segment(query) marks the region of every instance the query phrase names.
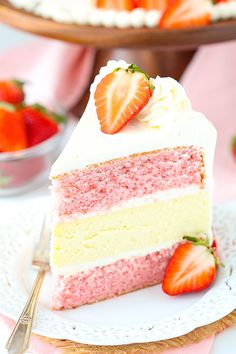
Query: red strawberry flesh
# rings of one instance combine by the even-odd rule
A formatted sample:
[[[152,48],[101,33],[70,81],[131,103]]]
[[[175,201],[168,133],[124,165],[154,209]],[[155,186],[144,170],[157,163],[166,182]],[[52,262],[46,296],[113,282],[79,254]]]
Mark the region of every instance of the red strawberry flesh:
[[[146,76],[134,66],[135,67],[130,66],[127,70],[123,69],[118,69],[105,76],[98,85],[95,92],[95,102],[98,118],[100,122],[102,132],[109,134],[115,134],[130,120],[135,117],[148,102],[152,93],[152,90],[149,82]]]
[[[191,242],[187,242],[178,246],[166,269],[166,270],[162,285],[163,291],[169,295],[173,296],[175,295],[194,292],[203,290],[210,286],[216,275],[217,263],[215,254],[212,248],[199,244],[195,244]]]
[[[0,152],[12,152],[25,149],[27,146],[26,132],[24,123],[23,118],[21,112],[15,110],[14,106],[9,110],[8,108],[1,105],[0,110]]]
[[[33,107],[29,106],[30,107],[25,107],[22,111],[26,128],[28,142],[28,146],[31,147],[36,145],[46,140],[54,135],[59,131],[59,127],[58,125],[55,121],[39,110]]]
[[[210,21],[210,4],[208,0],[170,0],[160,22],[160,28],[167,28],[178,29],[195,26],[202,26],[207,25]]]
[[[10,80],[8,81],[0,81],[0,102],[4,102],[14,104],[20,104],[22,103],[24,99],[23,82],[22,82],[15,80]]]

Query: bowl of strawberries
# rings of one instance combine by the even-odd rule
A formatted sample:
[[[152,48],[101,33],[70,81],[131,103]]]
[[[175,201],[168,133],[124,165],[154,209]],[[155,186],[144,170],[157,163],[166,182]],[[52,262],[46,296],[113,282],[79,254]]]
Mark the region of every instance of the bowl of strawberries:
[[[53,105],[47,105],[47,108],[40,104],[29,104],[25,103],[24,83],[16,80],[9,80],[7,81],[0,81],[0,196],[6,196],[22,192],[44,178],[48,173],[49,168],[58,156],[65,132],[66,122],[66,118],[64,113],[61,108],[57,109],[61,112],[56,114]]]

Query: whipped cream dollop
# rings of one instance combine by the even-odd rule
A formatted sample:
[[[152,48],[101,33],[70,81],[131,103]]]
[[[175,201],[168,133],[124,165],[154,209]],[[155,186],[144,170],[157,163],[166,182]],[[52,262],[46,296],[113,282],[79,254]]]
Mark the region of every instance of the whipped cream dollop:
[[[150,80],[155,87],[154,91],[148,103],[140,113],[136,117],[139,121],[147,123],[149,127],[160,127],[164,124],[168,124],[169,120],[177,119],[179,113],[187,112],[191,111],[191,104],[187,96],[183,87],[175,80],[169,77],[163,78],[158,77]]]
[[[233,1],[227,2],[218,3],[211,7],[211,18],[212,22],[216,22],[222,20],[227,20],[236,17],[236,1],[234,0]]]

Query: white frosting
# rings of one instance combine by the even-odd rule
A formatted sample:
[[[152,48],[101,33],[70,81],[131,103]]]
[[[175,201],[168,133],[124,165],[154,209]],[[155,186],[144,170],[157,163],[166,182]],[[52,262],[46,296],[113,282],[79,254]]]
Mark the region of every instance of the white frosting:
[[[158,10],[149,10],[151,11],[147,11],[144,21],[144,25],[149,28],[154,28],[158,26],[159,25],[162,14],[162,12]]]
[[[216,22],[220,20],[226,20],[232,18],[236,18],[236,3],[235,1],[231,1],[229,2],[223,2],[215,5],[211,7],[211,18],[212,22]]]
[[[168,121],[171,125],[173,119],[178,119],[177,115],[180,113],[186,113],[191,111],[191,104],[183,88],[177,81],[173,79],[168,77],[164,78],[157,77],[156,80],[152,80],[155,87],[154,91],[150,100],[143,110],[140,113],[137,117],[138,120],[145,122],[151,127],[160,127],[167,124]]]
[[[191,109],[182,111],[173,110],[172,104],[175,100],[170,101],[169,109],[172,114],[167,114],[165,120],[158,112],[158,105],[156,105],[156,112],[158,119],[162,119],[161,124],[158,123],[159,127],[150,127],[146,122],[142,122],[136,118],[132,120],[118,133],[113,135],[105,134],[101,131],[100,125],[97,115],[94,100],[94,93],[97,85],[101,79],[118,67],[127,68],[128,64],[123,61],[110,61],[106,67],[101,68],[100,74],[96,78],[91,88],[91,94],[89,102],[85,111],[82,117],[63,152],[53,166],[51,172],[51,178],[77,169],[81,169],[91,164],[104,162],[110,160],[127,156],[133,154],[151,151],[166,148],[173,148],[177,146],[190,146],[194,145],[203,149],[205,157],[206,179],[207,185],[211,186],[213,182],[213,163],[216,140],[216,131],[212,124],[202,114]],[[181,86],[175,84],[182,93],[177,93],[176,97],[184,97]],[[157,78],[156,83],[156,91],[159,84],[166,79]],[[162,112],[162,106],[159,111]],[[142,111],[139,116],[142,116]]]

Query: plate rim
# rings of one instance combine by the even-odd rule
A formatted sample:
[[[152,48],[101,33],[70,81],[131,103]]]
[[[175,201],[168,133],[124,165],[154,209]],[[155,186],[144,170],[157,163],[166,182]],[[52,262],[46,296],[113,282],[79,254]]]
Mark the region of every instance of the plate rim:
[[[155,338],[151,338],[145,339],[140,338],[140,329],[132,340],[128,339],[118,340],[114,341],[114,339],[109,342],[100,343],[95,339],[83,340],[82,338],[78,338],[77,334],[68,336],[67,333],[63,338],[60,332],[57,336],[54,330],[53,336],[50,333],[50,338],[59,339],[65,339],[74,341],[74,342],[92,345],[106,345],[110,346],[115,345],[122,345],[138,343],[147,343],[155,340]],[[234,274],[235,289],[227,296],[231,295],[232,299],[229,297],[232,301],[232,305],[230,301],[229,301],[231,305],[223,315],[216,314],[214,319],[210,318],[209,319],[208,323],[205,322],[201,324],[189,326],[188,328],[178,332],[173,333],[173,335],[167,338],[159,339],[156,341],[169,339],[186,334],[190,332],[196,328],[198,328],[216,321],[227,315],[231,312],[236,308],[236,274]],[[217,205],[214,210],[228,211],[236,216],[236,203],[233,202],[225,204]],[[18,319],[18,315],[14,309],[10,314],[8,309],[4,309],[2,301],[0,298],[0,313],[5,316],[14,320]],[[38,197],[32,199],[26,203],[25,210],[32,204],[39,206],[42,203],[46,203],[49,197]],[[37,311],[40,322],[40,315],[44,317],[42,314],[46,311],[50,313],[52,317],[56,316],[59,322],[63,320],[52,311],[43,309],[42,306],[39,306]],[[48,336],[42,328],[40,330],[40,326],[37,322],[37,325],[33,327],[33,332],[40,335],[44,336]],[[83,329],[86,332],[88,329],[88,324],[80,323],[75,325],[81,328],[79,330]],[[210,294],[213,289],[214,292],[214,285],[197,303]],[[164,321],[169,321],[176,317],[180,316],[179,311],[170,318]],[[98,327],[108,332],[109,326],[105,325],[103,326],[99,325]],[[5,228],[9,227],[8,223],[4,224],[6,225],[0,224],[0,234],[1,232],[1,227]],[[69,324],[73,323],[73,320],[69,319],[64,319],[63,322],[70,323]],[[113,325],[113,330],[118,330],[121,326],[119,325]],[[130,325],[124,325],[122,328],[123,331],[130,328]],[[0,276],[0,292],[1,294],[2,280]],[[145,327],[150,326],[150,324],[144,323],[143,326]],[[183,312],[185,313],[189,311],[189,307]],[[236,249],[235,252],[234,258],[236,259]],[[236,229],[235,231],[235,241],[236,239]],[[194,302],[193,306],[190,306],[190,310],[195,304]],[[140,328],[140,324],[136,326]],[[147,328],[143,330],[147,332]],[[31,207],[32,211],[35,209]]]

